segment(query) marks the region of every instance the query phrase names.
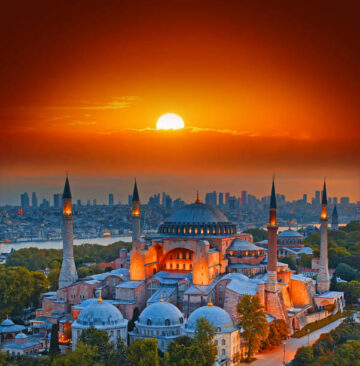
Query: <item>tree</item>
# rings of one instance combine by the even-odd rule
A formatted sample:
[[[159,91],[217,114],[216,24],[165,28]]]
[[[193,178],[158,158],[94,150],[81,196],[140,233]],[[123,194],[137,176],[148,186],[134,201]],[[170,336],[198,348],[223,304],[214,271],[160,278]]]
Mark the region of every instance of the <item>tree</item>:
[[[193,345],[193,341],[190,337],[186,336],[182,336],[177,338],[169,344],[167,351],[169,355],[169,359],[168,363],[172,366],[185,366],[191,364],[190,349]]]
[[[312,260],[312,255],[308,255],[303,253],[301,254],[300,255],[298,261],[298,266],[302,268],[311,268]]]
[[[43,273],[39,272],[32,272],[33,280],[33,291],[31,297],[31,301],[33,305],[33,306],[37,307],[39,305],[40,295],[40,294],[45,292],[48,290],[49,286],[49,282],[45,275]]]
[[[96,361],[99,357],[97,347],[92,346],[88,346],[81,342],[77,342],[75,351],[71,352],[66,355],[55,358],[52,363],[52,366],[93,366],[98,365]]]
[[[332,364],[334,366],[360,366],[360,340],[348,340],[343,344],[335,349],[334,356],[334,360]]]
[[[268,334],[268,325],[264,308],[261,304],[258,296],[254,296],[244,295],[240,302],[239,302],[237,306],[238,318],[239,327],[243,329],[242,335],[245,340],[247,344],[247,361],[250,361],[254,353],[258,350],[260,346],[261,340],[266,338]]]
[[[350,266],[349,265],[344,263],[340,263],[336,268],[335,275],[340,277],[342,279],[348,281],[350,281],[354,279],[356,275],[356,271]]]
[[[358,298],[360,298],[360,282],[354,280],[346,283],[342,283],[344,282],[337,283],[337,290],[339,291],[343,291],[344,293],[346,302],[350,304],[354,304],[358,303]]]
[[[127,346],[123,339],[119,336],[117,339],[117,345],[116,349],[112,349],[108,357],[108,365],[113,366],[126,366],[127,364]]]
[[[264,240],[266,240],[268,235],[266,230],[257,228],[249,228],[243,233],[248,233],[252,235],[254,240],[254,242],[258,242]]]
[[[302,346],[304,347],[301,347],[297,350],[294,361],[294,366],[307,366],[313,362],[314,360],[314,355],[312,347],[306,346]]]
[[[96,347],[99,355],[99,361],[103,361],[107,366],[109,363],[109,357],[113,349],[113,344],[109,342],[109,336],[107,332],[103,330],[97,329],[93,327],[89,327],[88,329],[83,330],[78,340],[88,346]]]
[[[49,352],[51,356],[52,357],[53,357],[60,353],[59,342],[58,343],[59,331],[59,327],[58,323],[56,323],[52,325],[51,335],[50,342],[50,347]]]
[[[288,338],[290,334],[288,325],[287,324],[284,320],[280,319],[279,319],[272,322],[269,327],[269,332],[267,337],[263,342],[262,348],[265,349],[269,347],[281,345],[282,341]]]
[[[138,319],[140,314],[139,310],[136,306],[133,312],[133,316],[132,318],[128,323],[128,332],[130,332],[134,329],[135,325],[135,323]]]
[[[288,264],[288,265],[291,270],[295,270],[296,268],[296,264],[295,259],[291,256],[287,256],[289,257],[285,257],[279,258],[279,261],[283,263]]]
[[[51,292],[52,291],[56,291],[58,288],[58,283],[60,274],[60,270],[59,268],[55,268],[51,270],[47,277],[49,282]]]
[[[194,340],[195,344],[199,349],[202,354],[205,361],[204,366],[211,366],[215,362],[218,351],[217,352],[217,347],[213,340],[215,333],[215,329],[209,322],[206,318],[199,318],[197,321],[197,325],[196,327]]]
[[[133,342],[128,348],[127,359],[128,363],[132,366],[160,366],[158,354],[157,340],[153,338],[149,338],[142,340],[138,339]]]

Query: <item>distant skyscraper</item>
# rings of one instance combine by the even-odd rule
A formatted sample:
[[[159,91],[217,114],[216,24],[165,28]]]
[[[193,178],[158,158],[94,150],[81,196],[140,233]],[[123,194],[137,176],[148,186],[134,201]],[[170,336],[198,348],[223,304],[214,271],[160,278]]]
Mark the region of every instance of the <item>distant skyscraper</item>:
[[[337,230],[338,228],[338,217],[337,206],[335,205],[333,209],[332,216],[332,220],[331,227],[333,230]]]
[[[109,204],[110,206],[114,204],[114,197],[113,193],[110,193],[109,196]]]
[[[77,201],[77,206],[80,207],[81,207],[82,203],[81,205],[81,201],[79,198]]]
[[[97,204],[97,200],[95,199],[93,199],[93,206],[96,206]]]
[[[343,205],[349,205],[350,201],[349,197],[341,197],[340,200],[340,204]]]
[[[243,209],[246,209],[247,203],[247,191],[243,190],[241,193],[241,205]]]
[[[61,205],[61,194],[58,193],[53,195],[53,207],[56,209],[60,209]]]
[[[33,192],[32,195],[32,206],[33,208],[37,208],[38,206],[38,201],[37,197],[36,192]]]
[[[337,197],[333,197],[333,204],[336,205],[338,204],[338,198]]]
[[[303,202],[306,203],[307,203],[307,194],[303,194]]]
[[[221,208],[224,204],[224,195],[223,193],[219,193],[219,205]]]
[[[315,203],[316,205],[320,205],[320,199],[321,193],[320,191],[316,191],[315,194]]]
[[[21,206],[23,210],[29,208],[29,198],[28,193],[24,192],[26,193],[21,194],[20,199],[21,197]]]
[[[132,206],[133,196],[132,195],[128,195],[128,206]]]

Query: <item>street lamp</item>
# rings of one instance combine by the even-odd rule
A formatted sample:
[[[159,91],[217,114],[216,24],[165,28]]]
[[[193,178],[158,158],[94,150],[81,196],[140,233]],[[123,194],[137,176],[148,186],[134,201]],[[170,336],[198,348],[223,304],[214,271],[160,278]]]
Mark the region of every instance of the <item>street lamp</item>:
[[[308,346],[310,346],[309,335],[310,337],[310,329],[307,329],[308,339]]]
[[[286,365],[286,346],[287,340],[284,340],[283,342],[284,348],[283,361],[283,365]]]

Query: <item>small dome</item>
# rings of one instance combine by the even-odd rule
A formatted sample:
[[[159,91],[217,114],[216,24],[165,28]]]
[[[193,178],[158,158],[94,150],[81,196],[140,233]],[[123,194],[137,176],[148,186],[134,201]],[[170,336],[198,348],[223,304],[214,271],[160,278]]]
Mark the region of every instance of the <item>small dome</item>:
[[[194,332],[196,328],[197,324],[197,320],[203,317],[207,319],[214,327],[216,332],[220,332],[233,330],[236,327],[230,315],[223,309],[219,307],[215,306],[204,306],[199,308],[192,312],[186,324],[186,329]]]
[[[201,203],[193,203],[177,210],[170,217],[163,222],[167,223],[169,222],[174,223],[220,223],[229,222],[226,216],[217,208]]]
[[[302,235],[296,231],[291,229],[287,229],[289,230],[286,230],[282,232],[280,232],[278,236],[281,237],[300,237],[304,236]]]
[[[80,325],[91,326],[111,326],[118,325],[123,323],[123,317],[120,311],[113,305],[109,303],[105,302],[100,302],[98,301],[89,305],[84,308],[79,315],[76,321],[76,323]]]
[[[265,249],[257,246],[253,243],[243,239],[237,238],[238,239],[234,239],[231,244],[228,248],[227,251],[231,250],[232,251],[254,251],[263,250]]]
[[[28,338],[27,335],[26,335],[23,333],[18,333],[15,337],[15,339],[27,339]]]
[[[150,305],[143,310],[139,317],[138,323],[142,325],[153,325],[162,326],[179,325],[183,323],[184,321],[183,315],[179,309],[174,305],[170,303],[166,302],[157,302]]]
[[[1,326],[9,326],[14,325],[14,322],[10,319],[5,319],[0,325]]]

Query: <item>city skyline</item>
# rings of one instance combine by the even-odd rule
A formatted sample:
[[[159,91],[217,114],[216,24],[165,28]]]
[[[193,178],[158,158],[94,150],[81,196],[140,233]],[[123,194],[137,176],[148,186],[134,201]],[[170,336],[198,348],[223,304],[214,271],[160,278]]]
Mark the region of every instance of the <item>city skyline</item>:
[[[171,196],[172,199],[180,199],[190,203],[194,201],[198,192],[200,200],[205,203],[206,201],[206,196],[214,192],[217,194],[217,205],[221,205],[219,195],[223,194],[224,204],[226,200],[225,194],[229,194],[230,197],[236,197],[240,199],[245,191],[245,201],[247,196],[253,196],[260,200],[270,196],[267,194],[257,194],[250,190],[240,188],[236,191],[210,189],[206,191],[202,192],[198,190],[192,192],[188,195],[184,196],[178,193],[169,192],[158,188],[154,191],[150,191],[143,187],[140,182],[142,191],[141,204],[147,204],[151,198],[158,194],[160,195],[160,200],[162,203],[165,194]],[[131,191],[119,193],[119,191],[103,191],[101,196],[93,195],[89,191],[89,195],[78,194],[76,188],[74,188],[74,198],[83,204],[96,204],[105,205],[109,204],[111,195],[112,204],[118,204],[119,200],[123,204],[127,204],[128,200],[131,195]],[[28,194],[27,199],[30,207],[38,207],[44,199],[48,201],[51,207],[60,208],[60,200],[61,194],[53,191],[45,195],[38,191],[29,191],[18,192],[18,196],[13,198],[15,203],[2,203],[0,200],[0,206],[8,205],[21,206],[21,195]],[[298,192],[296,196],[292,197],[285,192],[279,191],[278,195],[284,197],[289,202],[302,201],[306,195],[306,202],[311,204],[313,200],[320,202],[320,198],[321,190],[315,189],[314,191],[306,192]],[[329,194],[330,199],[336,198],[337,204],[341,204],[341,199],[345,199],[354,204],[359,203],[360,201],[356,200],[345,194],[337,195],[333,194]],[[32,204],[34,201],[34,192],[36,205]]]

